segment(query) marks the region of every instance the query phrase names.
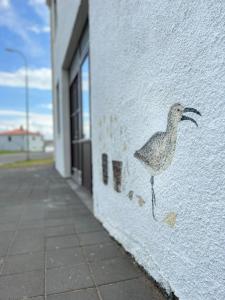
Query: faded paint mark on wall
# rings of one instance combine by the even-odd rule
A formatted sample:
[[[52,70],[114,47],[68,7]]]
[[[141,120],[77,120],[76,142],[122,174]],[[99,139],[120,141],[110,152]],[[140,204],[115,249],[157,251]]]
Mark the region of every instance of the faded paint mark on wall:
[[[115,191],[120,192],[121,192],[121,188],[122,174],[122,162],[120,161],[112,161],[113,173],[113,177],[114,187]]]
[[[138,204],[141,208],[145,203],[145,201],[142,196],[138,195],[136,195],[136,196],[138,200]]]
[[[174,228],[175,224],[176,226],[176,222],[177,214],[175,212],[171,212],[167,214],[164,219],[163,222],[168,225],[172,228]]]
[[[123,146],[123,151],[127,151],[128,148],[126,143],[124,143]]]
[[[105,185],[109,184],[108,183],[108,155],[105,153],[103,153],[102,156],[102,178]]]
[[[134,195],[134,191],[130,190],[132,191],[129,191],[129,193],[127,195],[130,200],[132,200]]]

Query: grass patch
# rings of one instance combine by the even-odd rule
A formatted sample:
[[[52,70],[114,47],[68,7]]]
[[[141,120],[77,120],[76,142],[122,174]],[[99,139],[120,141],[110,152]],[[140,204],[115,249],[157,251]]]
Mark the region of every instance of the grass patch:
[[[9,163],[1,165],[0,166],[1,169],[21,168],[23,168],[39,166],[53,164],[54,160],[53,161],[53,157],[50,158],[42,159],[29,160],[13,162],[14,163]]]
[[[0,150],[0,155],[9,154],[13,154],[22,153],[22,151],[16,151],[4,150]]]

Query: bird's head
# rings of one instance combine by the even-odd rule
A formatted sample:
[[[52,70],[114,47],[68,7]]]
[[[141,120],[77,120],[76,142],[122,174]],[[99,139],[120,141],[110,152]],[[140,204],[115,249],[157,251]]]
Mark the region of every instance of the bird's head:
[[[185,115],[183,113],[190,112],[197,114],[201,116],[201,114],[197,109],[188,107],[185,107],[179,103],[177,103],[171,106],[173,107],[170,108],[169,115],[170,122],[171,122],[174,124],[179,122],[180,121],[187,120],[191,121],[197,126],[198,126],[197,122],[192,118]]]

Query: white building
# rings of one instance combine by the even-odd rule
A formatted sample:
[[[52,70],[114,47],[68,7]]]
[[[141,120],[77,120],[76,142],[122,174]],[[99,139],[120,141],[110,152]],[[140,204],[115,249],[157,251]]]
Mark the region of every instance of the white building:
[[[29,150],[32,151],[44,151],[44,140],[43,135],[42,135],[38,132],[30,132],[30,130],[28,135],[27,135],[27,131],[23,129],[23,126],[18,129],[0,132],[0,150],[15,151],[27,151],[27,137],[29,138]]]
[[[53,80],[56,167],[63,177],[72,177],[92,193],[95,214],[105,227],[135,258],[156,281],[169,292],[173,291],[181,299],[210,300],[214,299],[221,300],[225,299],[225,233],[225,207],[224,203],[225,187],[225,102],[224,31],[225,2],[212,0],[199,1],[161,0],[70,0],[64,1],[48,0],[51,13]],[[179,122],[178,128],[174,125],[180,113],[180,107],[173,108],[171,127],[174,131],[165,144],[165,151],[172,152],[171,143],[176,143],[175,155],[168,158],[173,162],[161,161],[161,153],[155,161],[155,169],[160,165],[163,172],[155,176],[154,188],[156,196],[155,214],[157,221],[152,217],[152,194],[150,178],[153,172],[149,172],[139,160],[134,157],[134,153],[157,131],[164,131],[167,126],[167,115],[172,105],[179,102],[185,107],[192,107],[201,112],[202,117],[189,111],[186,115],[192,116],[199,124],[198,128],[191,122]],[[161,151],[156,146],[153,151]],[[154,154],[150,151],[150,158]]]

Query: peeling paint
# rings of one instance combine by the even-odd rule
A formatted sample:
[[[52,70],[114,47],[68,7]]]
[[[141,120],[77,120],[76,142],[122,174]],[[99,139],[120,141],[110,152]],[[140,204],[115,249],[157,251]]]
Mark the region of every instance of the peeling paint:
[[[98,121],[98,126],[101,127],[102,125],[102,120],[100,118]]]
[[[145,203],[145,201],[142,196],[138,195],[136,195],[136,196],[138,200],[138,204],[141,208]]]
[[[130,200],[132,200],[134,195],[134,191],[130,190],[132,191],[129,191],[129,193],[127,195]]]
[[[163,222],[170,226],[172,228],[174,228],[175,224],[176,226],[176,222],[177,214],[175,212],[171,212],[167,214],[166,215],[163,221]]]
[[[121,187],[122,183],[121,185],[122,179],[122,162],[120,161],[112,161],[113,173],[114,189],[115,191],[120,192],[121,192]]]
[[[102,156],[102,179],[104,184],[107,185],[108,183],[108,155],[105,153],[103,153]]]
[[[126,143],[123,144],[123,149],[121,150],[126,151],[127,151],[128,148]]]

